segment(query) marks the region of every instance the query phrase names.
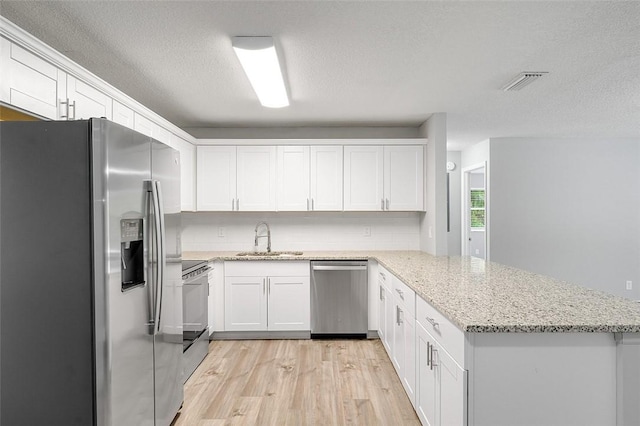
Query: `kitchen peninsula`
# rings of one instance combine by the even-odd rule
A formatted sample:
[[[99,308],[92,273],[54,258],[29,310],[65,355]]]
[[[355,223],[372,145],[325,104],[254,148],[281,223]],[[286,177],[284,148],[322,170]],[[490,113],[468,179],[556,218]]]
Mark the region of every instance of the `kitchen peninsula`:
[[[369,327],[379,333],[423,424],[451,424],[488,425],[511,424],[614,425],[637,424],[640,414],[637,402],[640,398],[640,304],[628,300],[518,269],[469,257],[435,257],[419,251],[329,251],[287,256],[236,256],[237,252],[184,252],[184,259],[213,260],[220,266],[225,262],[250,261],[306,262],[327,259],[369,259]],[[393,361],[398,357],[398,330],[403,330],[402,362]],[[391,303],[398,295],[405,297],[404,305]]]

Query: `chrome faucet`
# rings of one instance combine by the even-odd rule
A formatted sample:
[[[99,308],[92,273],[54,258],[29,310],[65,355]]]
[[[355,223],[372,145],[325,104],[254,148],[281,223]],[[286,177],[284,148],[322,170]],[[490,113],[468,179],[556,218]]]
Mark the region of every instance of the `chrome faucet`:
[[[255,246],[257,249],[258,243],[258,239],[266,237],[267,239],[267,249],[266,247],[267,252],[271,252],[271,235],[269,226],[266,222],[262,221],[256,225],[255,230]],[[260,226],[262,226],[263,224],[266,227],[267,231],[267,235],[258,235],[258,230]]]

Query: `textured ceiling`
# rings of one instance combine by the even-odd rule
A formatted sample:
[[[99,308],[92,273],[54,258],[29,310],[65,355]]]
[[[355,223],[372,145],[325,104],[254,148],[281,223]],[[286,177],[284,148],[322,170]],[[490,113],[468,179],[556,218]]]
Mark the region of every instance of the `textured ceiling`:
[[[453,150],[492,137],[550,137],[575,136],[640,137],[640,2],[574,2],[342,1],[118,1],[46,2],[1,0],[0,11],[2,15],[180,127],[361,126],[418,126],[433,112],[448,112],[448,143]],[[275,37],[285,71],[292,105],[283,109],[261,108],[231,49],[231,35],[270,35]],[[549,71],[548,75],[520,92],[503,92],[500,88],[521,71]]]

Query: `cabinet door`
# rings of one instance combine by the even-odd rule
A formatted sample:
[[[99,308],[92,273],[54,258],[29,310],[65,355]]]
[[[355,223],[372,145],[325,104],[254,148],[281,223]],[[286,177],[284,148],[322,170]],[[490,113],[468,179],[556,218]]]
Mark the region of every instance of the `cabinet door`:
[[[415,319],[406,311],[402,320],[405,347],[404,352],[403,376],[401,377],[402,383],[412,404],[415,409],[415,387],[416,379],[415,356],[415,346],[416,342],[415,331],[416,328]]]
[[[277,146],[277,166],[278,182],[277,209],[280,211],[305,211],[310,210],[309,181],[309,152],[310,150],[308,146]]]
[[[432,426],[436,426],[436,412],[437,408],[436,397],[436,375],[437,371],[432,368],[429,363],[431,350],[430,347],[435,341],[425,329],[417,322],[416,327],[416,383],[415,406],[416,411],[423,425]]]
[[[384,209],[383,200],[383,146],[344,146],[344,211],[371,211],[380,210]]]
[[[171,133],[171,146],[175,148],[180,152],[181,164],[181,207],[182,211],[196,211],[195,200],[195,187],[194,183],[195,179],[195,146],[179,137]]]
[[[235,210],[236,190],[236,147],[232,146],[196,146],[197,163],[196,172],[196,205],[198,211],[230,211]]]
[[[378,286],[379,290],[378,317],[378,335],[381,341],[387,350],[386,336],[387,332],[386,327],[386,308],[385,304],[386,294],[385,289],[383,285],[379,283]]]
[[[406,351],[406,347],[404,327],[404,320],[406,313],[403,307],[399,305],[397,301],[394,304],[394,330],[393,328],[392,361],[400,378],[404,377],[404,372]]]
[[[440,383],[440,413],[439,417],[441,425],[463,426],[467,424],[467,406],[466,402],[467,386],[467,372],[459,366],[447,352],[438,344],[434,356],[434,361],[437,365],[438,375]]]
[[[244,211],[276,211],[276,146],[239,146],[237,150],[237,210]]]
[[[225,277],[225,331],[262,331],[267,330],[267,314],[266,277]]]
[[[55,120],[59,118],[58,101],[66,99],[66,74],[53,65],[4,38],[0,37],[0,100],[14,106],[41,116]]]
[[[390,289],[385,288],[384,302],[385,316],[384,318],[385,322],[385,337],[383,343],[391,360],[393,358],[394,337],[395,319],[395,314],[396,316],[394,299]]]
[[[114,99],[113,104],[112,120],[117,123],[134,130],[134,111],[128,107],[115,100]]]
[[[311,210],[322,211],[343,211],[343,146],[312,146],[310,154],[310,188]]]
[[[310,330],[310,279],[308,275],[305,277],[268,277],[267,282],[268,304],[268,330],[273,331]]]
[[[69,110],[70,119],[80,120],[81,119],[88,119],[94,117],[103,117],[111,120],[112,116],[112,108],[113,102],[111,97],[71,75],[67,75],[67,97],[70,103]]]
[[[384,187],[385,209],[396,211],[418,211],[424,209],[423,202],[424,197],[423,192],[424,185],[423,146],[384,146]]]

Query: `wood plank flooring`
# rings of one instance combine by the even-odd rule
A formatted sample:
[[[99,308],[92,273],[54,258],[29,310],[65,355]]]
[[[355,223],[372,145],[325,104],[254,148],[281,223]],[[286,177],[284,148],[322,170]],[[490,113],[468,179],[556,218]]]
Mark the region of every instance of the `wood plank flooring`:
[[[185,384],[184,405],[172,426],[260,425],[420,425],[419,421],[380,340],[367,340],[262,340],[214,341],[210,343],[208,356]]]

